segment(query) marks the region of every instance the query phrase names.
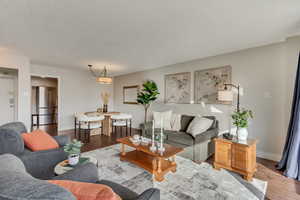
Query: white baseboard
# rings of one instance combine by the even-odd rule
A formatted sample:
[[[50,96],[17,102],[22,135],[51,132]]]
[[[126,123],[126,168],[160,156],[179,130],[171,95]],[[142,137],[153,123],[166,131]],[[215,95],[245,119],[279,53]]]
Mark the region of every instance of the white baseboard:
[[[263,158],[275,161],[279,161],[281,159],[281,155],[280,154],[276,154],[267,152],[256,152],[257,157]]]

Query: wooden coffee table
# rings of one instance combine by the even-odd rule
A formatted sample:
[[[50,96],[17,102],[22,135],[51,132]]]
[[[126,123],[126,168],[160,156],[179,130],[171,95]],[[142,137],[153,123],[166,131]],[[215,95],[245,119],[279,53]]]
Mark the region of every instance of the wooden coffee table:
[[[121,143],[121,148],[120,159],[123,161],[128,161],[135,164],[153,174],[156,180],[160,182],[164,180],[164,175],[170,171],[176,172],[177,165],[175,159],[176,154],[183,151],[183,148],[176,147],[166,144],[164,145],[165,149],[164,153],[155,152],[151,152],[149,148],[151,144],[145,145],[136,145],[131,142],[128,136],[124,138],[117,139],[117,142]],[[135,150],[129,152],[125,152],[125,145],[135,148]]]

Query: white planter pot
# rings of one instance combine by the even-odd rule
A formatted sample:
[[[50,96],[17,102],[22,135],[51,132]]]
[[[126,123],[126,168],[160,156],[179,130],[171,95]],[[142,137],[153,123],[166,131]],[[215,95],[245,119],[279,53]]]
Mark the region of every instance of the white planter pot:
[[[248,134],[247,128],[239,128],[238,131],[238,140],[243,140],[241,141],[247,140]]]
[[[78,164],[79,160],[79,156],[80,158],[79,154],[70,154],[68,157],[68,161],[70,165],[74,166],[74,165]]]

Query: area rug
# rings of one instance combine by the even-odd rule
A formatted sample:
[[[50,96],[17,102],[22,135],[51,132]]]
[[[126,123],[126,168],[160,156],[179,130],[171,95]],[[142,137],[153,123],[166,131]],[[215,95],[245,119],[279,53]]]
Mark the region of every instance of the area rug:
[[[151,173],[133,164],[124,161],[120,161],[119,155],[120,149],[120,145],[119,144],[84,153],[83,155],[89,155],[95,157],[98,161],[99,175],[99,179],[107,179],[118,183],[140,194],[147,189],[153,187],[159,188],[161,192],[161,200],[263,200],[268,183],[254,178],[252,182],[245,181],[238,175],[225,170],[216,170],[209,164],[204,162],[200,164],[195,163],[189,160],[179,156],[176,157],[177,167],[177,171],[174,173],[171,172],[165,175],[165,180],[161,182],[155,181]],[[131,150],[128,146],[127,151]]]

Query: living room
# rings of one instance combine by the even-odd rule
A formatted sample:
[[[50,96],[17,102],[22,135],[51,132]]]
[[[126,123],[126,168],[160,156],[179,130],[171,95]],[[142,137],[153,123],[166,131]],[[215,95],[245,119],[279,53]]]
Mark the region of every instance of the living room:
[[[0,72],[1,90],[0,144],[0,182],[9,184],[0,184],[0,199],[150,199],[300,199],[299,150],[300,145],[298,126],[300,29],[299,24],[300,3],[296,1],[249,1],[245,2],[233,1],[222,3],[215,1],[193,1],[189,2],[173,1],[100,1],[86,2],[78,1],[42,2],[30,0],[24,2],[14,1],[0,1]],[[56,101],[44,104],[42,90],[56,87]],[[34,85],[34,79],[45,80],[56,79],[56,86]],[[41,186],[35,195],[30,187],[22,188],[23,193],[15,192],[29,180],[33,187]],[[55,109],[44,111],[33,111],[33,107],[44,110],[49,108]],[[39,88],[33,93],[33,87]],[[16,190],[10,190],[13,184]]]

